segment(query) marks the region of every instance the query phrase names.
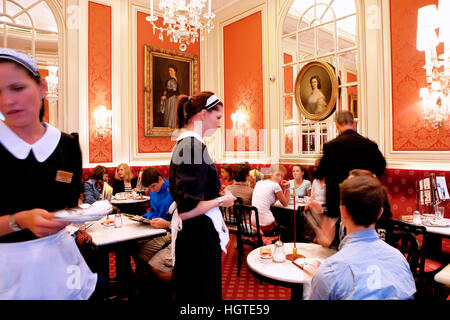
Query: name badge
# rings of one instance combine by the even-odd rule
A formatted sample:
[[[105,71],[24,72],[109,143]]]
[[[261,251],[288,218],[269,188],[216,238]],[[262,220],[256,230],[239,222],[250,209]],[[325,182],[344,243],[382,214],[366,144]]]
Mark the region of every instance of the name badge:
[[[73,175],[73,173],[60,170],[58,170],[57,173],[56,178],[55,180],[59,182],[66,183],[71,183]]]

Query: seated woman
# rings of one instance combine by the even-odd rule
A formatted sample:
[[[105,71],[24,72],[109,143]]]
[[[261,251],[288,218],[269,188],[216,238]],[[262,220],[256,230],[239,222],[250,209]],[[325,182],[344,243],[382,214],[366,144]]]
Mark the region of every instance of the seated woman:
[[[293,195],[293,190],[295,187],[295,193],[297,197],[299,197],[310,196],[311,192],[311,183],[309,180],[308,174],[303,166],[299,164],[293,166],[292,173],[294,179],[293,179],[289,181],[290,189],[290,196],[292,199]]]
[[[283,206],[287,206],[289,203],[289,182],[284,179],[287,171],[285,167],[279,165],[275,170],[270,179],[260,181],[256,183],[252,197],[252,205],[258,209],[259,222],[261,230],[263,231],[265,236],[269,236],[274,235],[274,230],[277,225],[274,217],[270,209],[270,208],[278,199]]]
[[[232,170],[232,175],[235,181],[233,184],[226,187],[235,197],[241,197],[243,205],[251,205],[252,195],[254,189],[248,185],[247,180],[248,175],[249,177],[250,166],[245,163],[241,163],[235,165]]]
[[[316,178],[316,173],[318,166],[320,162],[320,159],[317,159],[314,164],[313,171],[312,175],[314,179],[311,188],[311,197],[316,200],[323,206],[325,206],[326,202],[326,189],[325,178],[319,179]]]
[[[87,203],[91,204],[99,200],[101,194],[103,189],[104,182],[108,182],[108,175],[107,168],[98,164],[93,171],[92,178],[85,182],[84,185],[83,203]]]
[[[113,186],[113,194],[115,195],[116,193],[123,192],[131,192],[135,187],[136,189],[137,179],[138,178],[134,178],[133,174],[129,166],[125,163],[122,163],[117,166],[114,177]]]
[[[232,177],[232,167],[229,165],[224,165],[222,166],[221,167],[221,176],[220,180],[222,184],[223,185],[228,186],[233,184],[234,182],[233,178]]]

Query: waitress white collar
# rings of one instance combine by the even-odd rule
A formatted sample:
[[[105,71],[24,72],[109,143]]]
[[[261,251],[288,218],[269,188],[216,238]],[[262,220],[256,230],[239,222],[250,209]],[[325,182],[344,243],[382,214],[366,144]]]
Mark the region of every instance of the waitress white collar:
[[[204,144],[204,142],[201,136],[197,133],[193,131],[189,130],[188,130],[184,132],[177,138],[177,142],[178,141],[187,137],[193,137],[195,138]]]
[[[46,129],[44,135],[37,141],[33,144],[28,144],[19,137],[2,121],[0,121],[0,143],[15,157],[22,160],[27,158],[31,150],[32,150],[37,161],[42,163],[49,158],[56,148],[59,142],[61,135],[60,131],[52,126],[44,122],[40,122]]]

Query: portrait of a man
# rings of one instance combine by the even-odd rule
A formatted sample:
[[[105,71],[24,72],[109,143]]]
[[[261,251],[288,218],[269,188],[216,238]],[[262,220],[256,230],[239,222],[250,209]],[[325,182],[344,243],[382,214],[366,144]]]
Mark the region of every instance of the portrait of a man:
[[[178,96],[182,94],[188,95],[192,95],[196,93],[198,80],[198,57],[192,54],[161,48],[146,45],[144,58],[145,60],[145,89],[144,93],[145,109],[145,123],[144,136],[170,136],[177,124],[177,110]]]
[[[295,84],[295,90],[294,94],[297,105],[301,113],[307,118],[313,120],[322,120],[331,114],[334,108],[336,103],[338,87],[333,67],[328,63],[320,61],[314,61],[305,65],[300,71],[297,76]]]

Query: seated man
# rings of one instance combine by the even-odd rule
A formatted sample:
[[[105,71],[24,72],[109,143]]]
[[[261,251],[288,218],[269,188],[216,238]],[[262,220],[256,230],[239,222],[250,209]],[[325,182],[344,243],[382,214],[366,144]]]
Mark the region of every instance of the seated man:
[[[152,227],[162,229],[170,229],[171,214],[168,215],[168,210],[173,201],[173,199],[169,191],[169,181],[161,176],[160,172],[155,167],[148,167],[143,171],[141,180],[143,186],[150,189],[150,210],[142,216],[150,220]],[[165,236],[157,237],[151,240],[140,243],[139,246],[137,256],[147,262],[154,273],[162,280],[167,282],[171,279],[172,273],[171,234],[169,231]]]
[[[253,192],[253,188],[248,185],[247,180],[248,175],[249,177],[250,166],[244,163],[239,163],[234,166],[232,170],[232,177],[235,181],[233,184],[226,187],[235,197],[241,197],[243,205],[251,205],[252,196]]]
[[[375,223],[383,212],[383,201],[385,197],[382,185],[376,178],[369,176],[357,176],[345,179],[340,188],[340,194],[341,204],[340,209],[341,219],[347,230],[347,234],[340,244],[338,252],[324,261],[312,278],[309,299],[332,300],[355,299],[353,300],[368,299],[376,300],[381,299],[412,299],[416,291],[415,282],[406,259],[399,251],[380,239],[375,230]]]

